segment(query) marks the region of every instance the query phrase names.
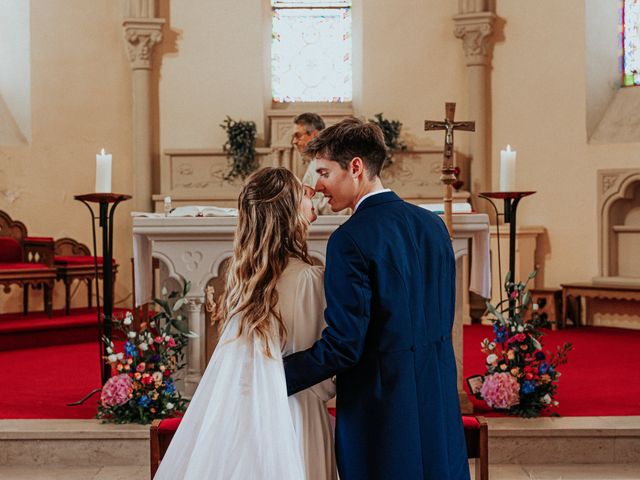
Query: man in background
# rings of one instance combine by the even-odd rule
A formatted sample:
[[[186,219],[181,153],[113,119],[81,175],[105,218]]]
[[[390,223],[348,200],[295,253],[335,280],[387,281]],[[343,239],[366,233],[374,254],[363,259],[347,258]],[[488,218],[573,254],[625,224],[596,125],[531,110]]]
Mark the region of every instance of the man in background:
[[[305,112],[295,117],[293,121],[294,125],[294,132],[292,138],[292,144],[302,156],[304,163],[308,163],[306,171],[302,179],[302,183],[311,187],[315,188],[319,176],[316,170],[316,160],[305,153],[306,146],[312,140],[325,128],[325,124],[322,118],[317,114],[309,112]],[[320,193],[316,193],[312,199],[316,212],[321,215],[351,214],[350,208],[336,213],[332,211],[327,199]]]

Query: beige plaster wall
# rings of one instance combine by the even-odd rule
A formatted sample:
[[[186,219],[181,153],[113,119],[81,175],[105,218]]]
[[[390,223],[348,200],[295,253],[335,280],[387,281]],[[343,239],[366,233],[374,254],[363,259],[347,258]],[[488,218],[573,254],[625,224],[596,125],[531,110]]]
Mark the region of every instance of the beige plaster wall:
[[[253,120],[257,123],[259,136],[264,138],[265,125],[264,112],[270,105],[270,9],[268,0],[253,0],[219,3],[206,0],[173,0],[170,5],[168,36],[173,37],[172,46],[164,45],[160,78],[161,149],[221,147],[225,140],[225,133],[219,126],[227,114],[236,119]],[[424,133],[423,126],[425,118],[444,118],[444,101],[456,101],[459,105],[459,119],[465,115],[467,100],[464,55],[459,41],[453,37],[453,22],[451,18],[457,11],[457,2],[413,0],[353,0],[354,105],[355,114],[369,116],[382,111],[389,118],[397,118],[405,124],[405,132],[419,143],[429,143],[429,138],[442,143],[442,135]],[[464,148],[464,140],[460,134],[460,147]]]
[[[497,188],[499,171],[499,150],[509,143],[518,151],[517,184],[518,189],[538,190],[536,195],[523,201],[519,210],[519,224],[544,225],[548,230],[545,282],[547,286],[557,286],[563,282],[589,280],[598,273],[596,170],[608,168],[628,168],[639,164],[638,143],[593,145],[587,143],[585,101],[586,94],[585,19],[585,0],[562,1],[540,0],[535,2],[502,1],[497,4],[497,14],[505,20],[503,33],[504,40],[496,45],[493,66],[493,185]]]
[[[132,192],[131,143],[131,74],[123,43],[121,3],[110,0],[92,0],[90,8],[85,0],[49,0],[31,2],[30,22],[31,30],[31,78],[32,140],[27,147],[0,147],[0,208],[26,224],[30,235],[60,237],[69,236],[91,245],[90,217],[86,207],[73,199],[73,195],[92,192],[95,187],[95,154],[103,147],[113,154],[113,191],[127,193]],[[115,224],[114,255],[121,263],[121,271],[116,289],[116,302],[122,301],[130,292],[131,222],[129,217],[130,205],[124,204],[118,208]],[[20,291],[14,288],[12,295],[0,294],[0,311],[19,310]],[[57,283],[54,307],[61,308],[63,303],[63,287]],[[42,309],[41,291],[32,297],[32,306]],[[86,294],[83,286],[77,293],[78,305],[84,305]]]

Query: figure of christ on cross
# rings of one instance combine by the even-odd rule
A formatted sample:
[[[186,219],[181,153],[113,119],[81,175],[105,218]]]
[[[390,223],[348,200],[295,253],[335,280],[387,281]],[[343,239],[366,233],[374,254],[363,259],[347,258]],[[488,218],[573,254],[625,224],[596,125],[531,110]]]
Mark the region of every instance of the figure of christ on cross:
[[[453,194],[452,183],[456,181],[455,171],[453,164],[453,136],[454,130],[471,131],[475,131],[475,122],[471,121],[458,122],[454,122],[455,110],[456,104],[448,101],[445,105],[446,116],[444,121],[425,121],[425,131],[436,130],[445,130],[445,143],[443,157],[442,173],[440,180],[445,184],[444,201],[444,209],[445,221],[451,240],[453,240],[452,211],[452,198]]]

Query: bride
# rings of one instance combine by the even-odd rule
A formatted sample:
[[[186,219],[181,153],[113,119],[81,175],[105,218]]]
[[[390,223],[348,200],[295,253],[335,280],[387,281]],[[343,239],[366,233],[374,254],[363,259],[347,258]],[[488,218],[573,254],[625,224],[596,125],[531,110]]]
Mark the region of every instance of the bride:
[[[306,241],[308,225],[317,218],[311,202],[313,190],[302,185],[290,171],[284,168],[263,168],[249,178],[239,197],[239,218],[234,245],[234,254],[228,270],[225,289],[217,306],[214,321],[222,334],[196,392],[155,476],[154,480],[201,479],[337,480],[331,428],[325,404],[334,394],[334,384],[328,380],[288,398],[283,368],[282,356],[311,347],[324,328],[323,313],[325,306],[322,267],[313,266],[307,252]]]

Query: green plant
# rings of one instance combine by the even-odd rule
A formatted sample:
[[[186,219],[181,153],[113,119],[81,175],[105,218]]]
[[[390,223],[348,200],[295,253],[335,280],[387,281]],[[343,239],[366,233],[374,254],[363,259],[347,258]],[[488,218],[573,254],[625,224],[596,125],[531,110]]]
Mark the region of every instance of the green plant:
[[[404,151],[408,148],[404,141],[400,138],[400,134],[402,126],[401,122],[397,120],[389,120],[384,118],[383,113],[374,114],[375,119],[369,119],[369,121],[378,125],[381,129],[384,136],[384,140],[388,150],[383,168],[387,167],[393,163],[393,155],[399,151]]]
[[[256,142],[256,124],[252,121],[236,121],[227,116],[224,122],[220,126],[224,129],[227,134],[227,140],[223,146],[223,150],[232,161],[231,165],[231,169],[224,177],[225,180],[232,180],[238,177],[245,178],[258,168],[255,146]]]

